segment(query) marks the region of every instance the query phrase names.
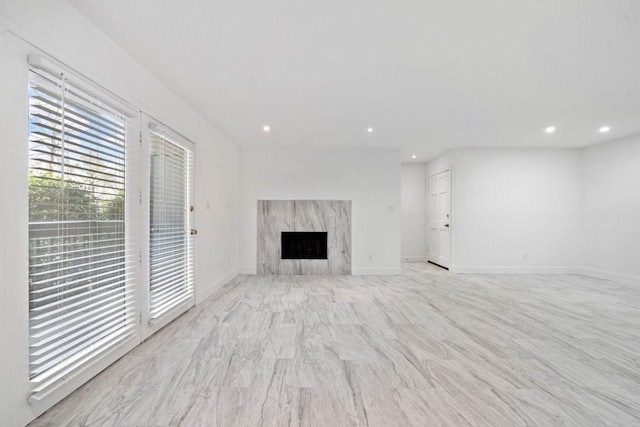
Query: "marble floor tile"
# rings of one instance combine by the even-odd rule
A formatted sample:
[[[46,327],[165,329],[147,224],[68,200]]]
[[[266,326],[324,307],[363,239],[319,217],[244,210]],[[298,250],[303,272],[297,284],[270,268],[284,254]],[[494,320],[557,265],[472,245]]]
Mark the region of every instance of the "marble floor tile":
[[[456,275],[425,263],[404,264],[402,276],[238,276],[201,304],[184,314],[34,421],[32,426],[472,426],[640,426],[640,284],[568,274]]]

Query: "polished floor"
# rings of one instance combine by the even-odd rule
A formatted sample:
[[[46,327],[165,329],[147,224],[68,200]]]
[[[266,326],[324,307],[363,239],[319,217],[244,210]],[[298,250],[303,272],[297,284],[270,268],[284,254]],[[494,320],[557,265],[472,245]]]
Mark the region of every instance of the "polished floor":
[[[610,281],[577,275],[455,275],[424,263],[405,264],[403,276],[239,276],[203,304],[189,311],[31,424],[35,426],[386,426],[640,426],[640,283]]]

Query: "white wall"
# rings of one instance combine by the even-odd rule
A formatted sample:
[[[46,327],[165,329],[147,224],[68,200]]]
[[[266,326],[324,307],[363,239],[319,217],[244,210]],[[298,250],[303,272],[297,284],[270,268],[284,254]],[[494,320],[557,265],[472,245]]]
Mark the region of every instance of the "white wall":
[[[581,192],[580,175],[580,156],[576,150],[538,150],[491,149],[487,150],[464,150],[457,153],[456,166],[456,204],[455,223],[456,267],[491,269],[563,268],[580,266],[580,256],[574,243],[579,229]]]
[[[352,201],[352,274],[398,274],[400,270],[400,182],[401,174],[400,151],[395,149],[248,149],[241,151],[240,254],[240,264],[243,272],[256,273],[257,200],[331,199]]]
[[[460,150],[447,154],[446,160],[437,159],[426,166],[429,175],[449,166],[453,167],[452,198],[452,218],[451,225],[453,250],[452,259],[452,270],[458,272],[553,270],[573,269],[580,265],[581,257],[575,242],[580,229],[579,220],[581,212],[580,153],[576,150],[471,149]]]
[[[583,149],[530,150],[516,149],[474,149],[452,151],[428,163],[426,167],[427,175],[452,167],[452,270],[459,272],[509,272],[545,271],[578,272],[639,278],[640,272],[640,135]]]
[[[199,115],[159,82],[67,3],[63,1],[28,1],[5,0],[0,5],[0,127],[2,134],[0,141],[3,159],[0,216],[8,226],[0,244],[1,263],[0,280],[0,320],[2,335],[0,358],[0,425],[22,426],[44,409],[42,405],[28,406],[28,310],[27,178],[28,151],[27,138],[27,54],[37,53],[37,49],[4,30],[9,29],[92,79],[193,140],[197,145],[196,200],[198,235],[196,243],[196,281],[198,302],[236,273],[238,265],[237,235],[239,154],[237,148]]]
[[[584,187],[584,216],[583,243],[586,248],[584,261],[587,268],[599,271],[629,276],[640,277],[640,135],[622,140],[590,147],[582,150],[582,180]]]
[[[401,245],[401,255],[403,260],[408,261],[424,261],[426,258],[426,169],[423,163],[402,164],[401,171],[401,220],[402,224]]]

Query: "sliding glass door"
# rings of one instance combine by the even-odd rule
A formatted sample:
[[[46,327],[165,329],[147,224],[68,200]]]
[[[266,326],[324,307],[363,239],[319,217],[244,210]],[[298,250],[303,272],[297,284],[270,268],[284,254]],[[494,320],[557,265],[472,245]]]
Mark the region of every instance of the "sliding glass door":
[[[29,319],[29,371],[34,400],[64,383],[95,361],[112,353],[126,342],[136,339],[138,318],[135,294],[134,257],[127,245],[129,229],[126,219],[126,197],[129,190],[126,177],[126,117],[61,75],[39,71],[30,73],[29,98]]]

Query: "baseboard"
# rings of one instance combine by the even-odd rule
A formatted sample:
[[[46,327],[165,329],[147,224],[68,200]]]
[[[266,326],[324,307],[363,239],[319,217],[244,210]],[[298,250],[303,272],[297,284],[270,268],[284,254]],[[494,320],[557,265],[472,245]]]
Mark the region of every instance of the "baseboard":
[[[426,256],[404,256],[402,257],[401,258],[401,262],[410,262],[408,263],[415,262],[425,262],[427,261]]]
[[[640,281],[640,276],[636,276],[616,273],[612,272],[595,269],[589,268],[581,268],[579,274],[587,275],[588,276],[610,280]]]
[[[621,280],[640,281],[640,276],[627,275],[589,268],[579,267],[484,267],[450,266],[449,272],[460,274],[580,274],[600,278],[612,280]],[[210,288],[206,291],[203,299],[198,299],[199,302],[207,298],[214,292],[239,274],[256,275],[257,273],[256,268],[244,267],[230,273],[218,281]],[[401,268],[396,269],[352,269],[352,275],[401,275]],[[419,257],[402,257],[403,262],[426,262],[425,258]]]
[[[196,306],[211,296],[214,292],[218,290],[227,283],[236,277],[239,273],[239,269],[234,269],[226,274],[221,278],[214,282],[212,285],[201,291],[196,291]]]
[[[582,274],[584,269],[577,267],[471,267],[451,266],[450,271],[454,273],[465,274]]]
[[[402,273],[401,268],[391,268],[387,269],[352,269],[352,275],[356,276],[367,275],[401,275]]]

